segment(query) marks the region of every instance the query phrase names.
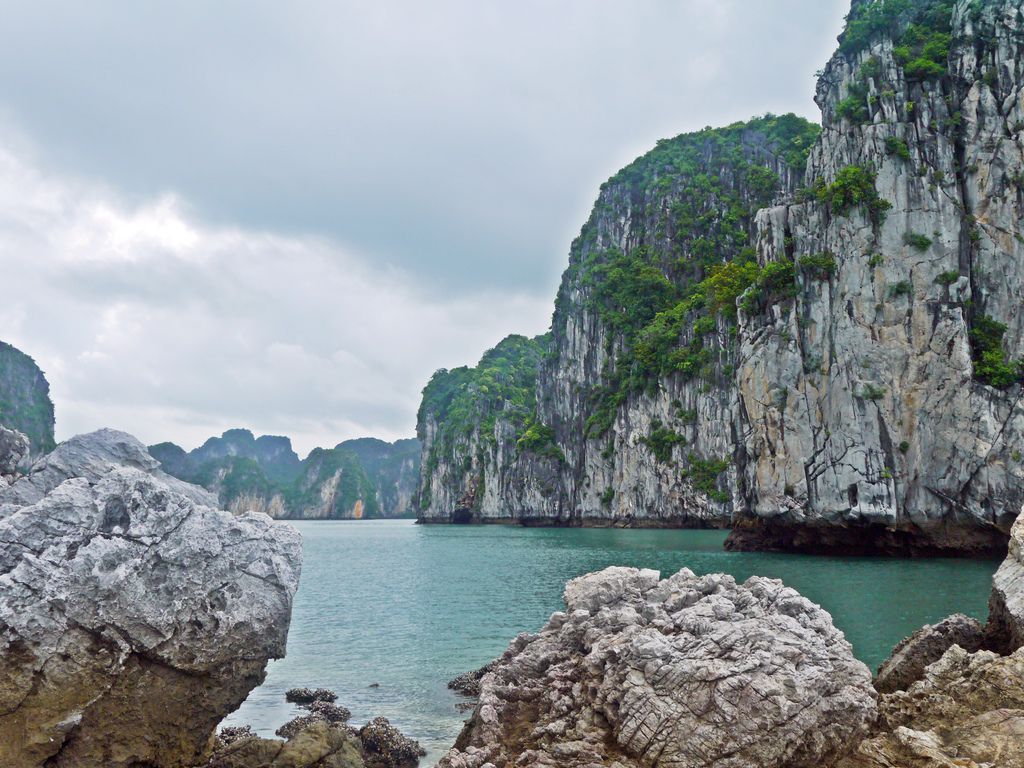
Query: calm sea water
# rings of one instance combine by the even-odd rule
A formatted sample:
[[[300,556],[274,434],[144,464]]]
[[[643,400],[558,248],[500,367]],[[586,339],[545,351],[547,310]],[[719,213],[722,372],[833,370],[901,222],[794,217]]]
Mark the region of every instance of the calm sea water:
[[[561,605],[561,592],[567,579],[614,564],[659,569],[664,577],[685,566],[699,573],[726,572],[741,580],[755,574],[779,578],[828,610],[850,641],[858,657],[874,669],[897,642],[917,628],[957,611],[984,618],[995,561],[841,558],[751,553],[723,552],[724,531],[569,529],[528,529],[513,527],[416,526],[410,521],[296,522],[303,536],[305,561],[289,636],[287,657],[270,664],[267,679],[229,719],[230,724],[247,723],[266,736],[299,711],[283,701],[283,691],[294,686],[328,687],[339,693],[339,702],[352,710],[354,725],[381,714],[431,751],[423,765],[430,765],[455,739],[466,715],[455,708],[462,699],[446,689],[447,680],[499,656],[516,633],[537,630]]]

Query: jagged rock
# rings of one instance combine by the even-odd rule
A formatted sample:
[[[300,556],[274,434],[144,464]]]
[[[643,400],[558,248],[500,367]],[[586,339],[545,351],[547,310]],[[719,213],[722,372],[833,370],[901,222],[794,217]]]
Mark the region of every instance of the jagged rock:
[[[416,768],[419,758],[427,753],[417,742],[405,736],[385,718],[377,717],[365,724],[358,732],[362,744],[364,759],[368,768]]]
[[[30,447],[29,439],[19,431],[8,429],[0,425],[0,488],[4,487],[12,482],[17,478],[19,465],[29,453]]]
[[[613,567],[570,581],[565,592],[566,613],[555,613],[539,634],[520,636],[482,681],[479,703],[454,747],[439,764],[443,768],[526,765],[568,768],[603,765],[631,768],[656,764],[716,768],[818,767],[841,755],[865,735],[877,709],[869,671],[853,657],[851,649],[826,612],[776,580],[754,577],[742,584],[725,575],[696,576],[686,569],[660,582],[658,572]]]
[[[473,697],[479,696],[480,690],[480,682],[484,675],[493,670],[497,664],[497,661],[492,661],[479,669],[461,674],[451,680],[447,683],[447,687],[452,690],[463,695]]]
[[[77,436],[63,443],[32,466],[31,472],[0,494],[0,519],[22,507],[37,503],[68,479],[80,478],[92,485],[116,468],[135,468],[158,480],[170,489],[197,504],[217,508],[217,498],[203,489],[181,481],[161,471],[158,462],[150,456],[144,445],[131,435],[111,429],[103,429],[95,432]]]
[[[989,603],[990,615],[987,629],[989,636],[988,645],[1005,653],[1010,652],[1024,646],[1024,514],[1021,514],[1012,528],[1008,552],[1007,556],[993,578],[993,588]]]
[[[307,687],[305,688],[295,688],[288,690],[285,694],[286,701],[302,705],[309,705],[316,701],[333,702],[337,700],[337,694],[331,690],[323,688],[311,689]]]
[[[256,735],[248,724],[243,726],[228,726],[221,729],[218,733],[217,737],[221,745],[225,746],[246,738],[255,738]]]
[[[883,732],[859,745],[855,752],[838,764],[839,768],[1024,768],[1024,649],[1005,657],[985,650],[971,654],[954,645],[936,662],[927,668],[923,678],[905,691],[882,695],[879,705]]]
[[[296,733],[287,742],[253,737],[241,739],[217,750],[204,768],[367,768],[360,753],[359,740],[347,729],[320,721],[313,723]]]
[[[30,474],[0,492],[0,751],[0,765],[57,768],[126,768],[144,765],[159,768],[189,765],[203,756],[218,721],[235,709],[264,677],[266,660],[284,655],[292,599],[298,583],[301,554],[300,536],[291,528],[257,515],[236,516],[198,503],[208,495],[162,475],[139,442],[122,433],[105,430],[68,441],[34,466]]]
[[[926,625],[898,644],[890,656],[879,668],[874,685],[879,692],[888,693],[898,690],[905,690],[922,677],[926,667],[939,659],[954,644],[970,652],[981,650],[985,640],[985,629],[977,620],[962,614],[955,614],[933,625]]]

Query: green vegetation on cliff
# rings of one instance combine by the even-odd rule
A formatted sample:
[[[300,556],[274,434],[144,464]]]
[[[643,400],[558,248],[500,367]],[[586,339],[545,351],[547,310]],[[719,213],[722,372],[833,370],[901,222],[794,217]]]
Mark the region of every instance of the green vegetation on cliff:
[[[357,510],[362,517],[392,516],[413,496],[418,475],[419,445],[417,440],[402,440],[391,443],[369,438],[346,441],[330,449],[317,448],[302,462],[292,449],[289,438],[272,436],[255,437],[248,429],[233,429],[207,441],[189,454],[171,442],[150,446],[149,451],[168,473],[216,492],[222,504],[229,506],[241,498],[262,499],[270,506],[273,500],[280,514],[298,518],[307,517],[343,518],[352,516]]]
[[[592,408],[586,431],[592,436],[604,435],[630,393],[645,390],[669,374],[710,379],[728,363],[739,295],[752,288],[747,311],[757,311],[765,302],[789,296],[796,289],[792,264],[757,266],[752,245],[754,215],[784,190],[779,168],[799,177],[820,128],[796,115],[768,116],[718,129],[709,129],[659,142],[654,150],[630,164],[604,184],[593,214],[574,244],[570,265],[556,308],[556,316],[568,306],[565,288],[576,280],[586,291],[586,305],[621,342],[622,350],[592,394]],[[611,209],[629,206],[632,248],[602,247],[597,221]]]
[[[553,429],[536,421],[536,383],[539,366],[550,342],[550,335],[533,338],[512,334],[486,352],[475,367],[464,366],[436,371],[424,389],[417,417],[417,434],[424,441],[430,428],[437,426],[424,467],[427,477],[435,470],[443,458],[452,459],[457,450],[462,452],[459,467],[467,470],[472,459],[470,445],[476,435],[475,450],[479,453],[495,443],[495,426],[499,415],[515,432],[517,449],[560,460],[563,455],[555,442]],[[429,487],[421,483],[420,508],[430,504]]]
[[[30,440],[32,453],[36,455],[49,452],[55,447],[54,430],[54,408],[49,393],[49,385],[44,375],[32,358],[10,345],[0,341],[0,424],[24,433]]]

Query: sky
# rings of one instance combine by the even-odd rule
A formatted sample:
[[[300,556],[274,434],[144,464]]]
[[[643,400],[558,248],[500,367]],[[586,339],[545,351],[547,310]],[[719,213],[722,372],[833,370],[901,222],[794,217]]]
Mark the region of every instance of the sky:
[[[548,329],[558,279],[602,181],[663,138],[764,113],[796,112],[817,121],[813,75],[832,53],[848,0],[323,0],[192,0],[138,3],[35,0],[4,4],[0,38],[0,337],[34,357],[47,374],[56,408],[58,439],[105,426],[127,430],[149,444],[171,439],[189,449],[232,426],[291,437],[300,453],[368,434],[390,440],[413,435],[420,392],[434,369],[471,364],[508,333],[535,335]]]

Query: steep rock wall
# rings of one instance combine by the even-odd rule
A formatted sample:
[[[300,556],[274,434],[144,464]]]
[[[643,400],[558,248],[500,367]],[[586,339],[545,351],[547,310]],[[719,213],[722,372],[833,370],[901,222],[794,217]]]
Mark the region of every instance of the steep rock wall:
[[[753,256],[754,214],[760,207],[795,190],[816,128],[798,117],[766,118],[666,140],[604,184],[591,216],[573,246],[557,300],[550,336],[536,341],[512,336],[486,355],[476,368],[438,372],[425,391],[418,432],[424,448],[419,512],[424,521],[514,521],[529,524],[663,526],[718,526],[730,520],[735,480],[735,309],[707,312],[700,283],[725,260],[747,261]],[[496,370],[505,387],[478,380]],[[526,388],[531,397],[509,399]]]
[[[762,263],[784,258],[787,244],[796,260],[827,253],[835,264],[824,279],[802,279],[794,298],[742,317],[740,362],[737,373],[743,446],[741,518],[730,541],[737,547],[856,551],[998,551],[1024,499],[1024,467],[1020,455],[1024,426],[1017,362],[1024,353],[1024,242],[1021,225],[1024,208],[1024,20],[1018,1],[916,4],[952,14],[948,58],[915,59],[914,29],[944,34],[941,15],[908,30],[906,17],[856,46],[845,40],[820,77],[816,98],[823,111],[824,130],[808,161],[807,180],[815,188],[807,202],[764,210],[758,216],[758,254]],[[854,178],[852,168],[868,173],[881,205],[846,204],[837,185]]]

